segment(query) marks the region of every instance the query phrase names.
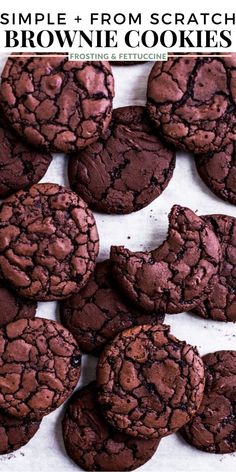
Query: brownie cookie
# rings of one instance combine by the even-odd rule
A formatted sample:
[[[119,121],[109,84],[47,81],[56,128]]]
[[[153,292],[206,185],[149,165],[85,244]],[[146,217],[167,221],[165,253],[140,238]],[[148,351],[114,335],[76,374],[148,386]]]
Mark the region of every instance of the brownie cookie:
[[[163,322],[165,316],[155,313],[150,314],[139,311],[132,306],[117,289],[112,279],[110,261],[107,260],[97,264],[94,272],[90,278],[87,284],[80,292],[76,293],[69,298],[63,301],[60,306],[60,314],[62,323],[73,334],[81,349],[85,352],[97,354],[108,341],[114,338],[117,333],[129,327],[146,323],[156,323]]]
[[[4,126],[1,117],[0,120],[0,198],[3,198],[18,190],[26,188],[39,181],[45,174],[51,162],[52,158],[50,154],[36,152],[19,140],[19,137]]]
[[[202,217],[209,227],[214,231],[218,238],[221,246],[222,258],[218,274],[216,274],[214,284],[206,299],[198,304],[193,311],[202,317],[220,321],[236,321],[236,275],[235,271],[236,257],[236,218],[225,215],[208,215],[203,217]]]
[[[132,438],[123,433],[114,430],[104,419],[97,403],[95,381],[75,393],[68,405],[62,424],[64,441],[67,453],[82,469],[96,471],[124,471],[133,470],[139,467],[150,459],[155,452],[159,443],[159,439],[144,439]]]
[[[147,119],[145,108],[138,106],[129,106],[113,110],[112,122],[106,133],[95,143],[89,146],[78,154],[70,158],[68,173],[71,186],[88,204],[93,209],[107,213],[128,213],[139,210],[147,205],[162,193],[172,176],[175,165],[175,153],[164,145],[159,139]]]
[[[4,278],[11,283],[20,295],[36,300],[49,301],[68,297],[84,285],[93,271],[98,250],[98,236],[94,218],[87,206],[75,193],[59,185],[47,183],[34,185],[27,191],[20,191],[6,200],[0,209],[0,269]]]
[[[163,137],[179,149],[191,151],[197,154],[220,150],[232,140],[236,140],[236,54],[226,57],[201,57],[193,58],[188,56],[171,58],[166,62],[156,62],[149,76],[147,94],[147,107],[149,115]]]
[[[61,405],[72,392],[79,380],[81,357],[79,349],[71,333],[61,325],[51,320],[37,318],[33,320],[22,319],[9,324],[0,330],[0,407],[9,414],[17,417],[40,418],[54,410]]]
[[[208,294],[211,289],[215,275],[218,271],[221,255],[220,244],[215,234],[202,219],[189,209],[175,205],[169,215],[169,228],[167,238],[162,245],[155,250],[148,252],[132,252],[122,246],[113,246],[111,250],[112,272],[118,284],[129,299],[145,310],[166,313],[177,313],[190,310],[199,304]]]
[[[97,140],[101,133],[106,130],[111,118],[112,102],[114,91],[114,84],[113,77],[109,63],[92,61],[87,62],[79,61],[68,61],[67,56],[49,57],[31,57],[29,53],[28,57],[8,58],[2,73],[2,82],[0,88],[0,94],[1,106],[7,118],[16,131],[30,143],[37,147],[41,146],[52,151],[66,152],[80,149]]]
[[[37,303],[33,301],[21,298],[4,284],[5,283],[0,282],[0,328],[13,321],[24,318],[30,319],[34,318],[36,313]]]
[[[206,385],[203,400],[197,413],[185,427],[181,429],[181,433],[188,443],[201,450],[212,453],[231,453],[236,451],[236,360],[236,351],[219,351],[212,354],[205,355],[203,359],[206,371]]]
[[[40,421],[32,420],[27,421],[26,419],[17,418],[6,414],[3,410],[0,410],[0,455],[10,453],[20,448],[29,442],[29,441],[35,434],[39,428],[40,424]]]
[[[116,428],[134,437],[149,438],[161,438],[173,433],[190,420],[199,407],[202,400],[204,388],[204,368],[203,363],[195,348],[177,339],[169,333],[169,327],[160,324],[155,326],[147,325],[131,328],[120,333],[104,350],[99,361],[97,371],[98,397],[103,413],[108,421]]]
[[[221,151],[204,155],[196,156],[195,161],[196,167],[200,176],[210,190],[220,198],[236,205],[236,144],[234,143],[229,144]]]

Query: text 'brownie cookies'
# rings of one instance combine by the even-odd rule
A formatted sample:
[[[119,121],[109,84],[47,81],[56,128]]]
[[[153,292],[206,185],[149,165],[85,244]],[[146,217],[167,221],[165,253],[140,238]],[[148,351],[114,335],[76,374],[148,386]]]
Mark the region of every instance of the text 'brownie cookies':
[[[166,62],[156,62],[149,76],[147,94],[147,107],[149,115],[163,137],[179,149],[191,151],[197,154],[220,150],[232,140],[236,140],[236,54],[232,54],[227,57],[201,57],[193,58],[188,56],[171,58]]]
[[[5,197],[21,189],[27,188],[33,184],[38,182],[45,174],[51,162],[52,158],[50,154],[37,152],[19,140],[17,134],[11,132],[3,123],[3,120],[0,116],[0,198]]]
[[[22,319],[9,324],[4,328],[0,329],[0,407],[9,414],[20,418],[24,417],[40,419],[61,405],[73,391],[79,379],[81,358],[78,346],[71,333],[61,325],[53,321],[40,318],[32,320]]]
[[[113,111],[112,121],[107,131],[97,142],[70,158],[68,171],[71,187],[95,210],[107,213],[128,213],[139,210],[147,205],[162,193],[172,176],[175,165],[175,153],[162,143],[147,118],[145,108],[138,106],[121,107]]]
[[[200,407],[196,415],[185,427],[181,429],[181,433],[186,440],[193,446],[206,452],[223,454],[224,453],[231,453],[236,451],[236,356],[236,351],[219,351],[212,354],[208,354],[203,357],[206,373],[206,384],[203,399]]]
[[[62,302],[60,306],[60,314],[63,325],[67,327],[74,336],[78,343],[81,349],[85,352],[97,354],[108,341],[114,338],[117,333],[129,327],[146,323],[156,323],[163,322],[164,316],[157,313],[148,314],[141,310],[135,309],[117,289],[116,284],[112,281],[111,266],[110,260],[106,260],[97,264],[94,271],[85,287],[81,290]]]
[[[47,183],[34,185],[27,191],[21,191],[5,200],[0,209],[0,271],[5,279],[10,282],[20,295],[36,300],[52,300],[61,299],[69,296],[84,285],[93,271],[98,250],[98,236],[94,218],[84,201],[73,192],[59,185]]]
[[[155,326],[147,325],[131,328],[120,333],[104,350],[99,360],[97,372],[98,397],[103,413],[108,421],[116,428],[134,437],[149,438],[161,438],[174,432],[190,420],[199,407],[203,396],[204,386],[204,368],[203,363],[195,348],[177,339],[169,333],[169,327],[160,324]]]
[[[11,416],[7,414],[2,410],[0,410],[0,455],[10,453],[20,448],[29,442],[29,441],[35,434],[38,430],[40,425],[40,421],[34,420],[29,420],[29,421],[24,418],[18,418]]]
[[[4,326],[13,321],[17,321],[19,319],[25,318],[30,319],[34,318],[36,313],[37,303],[31,300],[26,299],[22,298],[9,288],[4,283],[0,282],[0,328]]]
[[[235,205],[236,203],[236,142],[226,145],[221,151],[220,151],[203,155],[195,156],[195,161],[196,167],[200,176],[209,189],[220,198],[229,202]]]
[[[194,312],[204,318],[208,318],[220,321],[236,321],[236,274],[235,270],[236,258],[236,219],[227,215],[206,215],[208,216],[201,216],[208,225],[216,234],[219,240],[221,246],[222,256],[218,273],[216,274],[213,286],[206,299],[202,301],[195,307]]]
[[[159,439],[143,439],[133,438],[112,428],[104,419],[97,403],[96,392],[96,383],[91,383],[82,389],[76,392],[69,403],[62,423],[64,441],[67,453],[77,464],[85,470],[116,471],[127,471],[136,469],[149,460],[157,449],[159,443]]]
[[[114,92],[114,83],[111,68],[108,62],[84,61],[68,61],[68,57],[32,57],[9,57],[2,73],[2,82],[0,88],[0,94],[1,106],[9,122],[19,134],[34,146],[42,146],[53,151],[65,152],[78,150],[97,140],[101,133],[105,131],[111,119],[112,103]]]
[[[221,255],[220,244],[214,232],[203,220],[189,209],[175,205],[169,215],[169,228],[167,238],[161,246],[150,252],[132,252],[122,246],[112,246],[111,251],[112,271],[117,283],[130,300],[134,302],[140,307],[148,311],[155,311],[166,313],[177,313],[190,310],[199,304],[207,295],[211,289],[214,275],[218,272]]]

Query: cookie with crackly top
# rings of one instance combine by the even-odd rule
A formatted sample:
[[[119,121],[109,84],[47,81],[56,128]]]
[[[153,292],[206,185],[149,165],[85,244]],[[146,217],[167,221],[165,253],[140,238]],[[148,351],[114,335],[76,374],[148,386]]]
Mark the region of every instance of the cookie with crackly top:
[[[8,454],[18,449],[27,444],[30,440],[37,432],[40,426],[41,421],[33,420],[29,420],[29,421],[24,418],[18,418],[11,416],[7,414],[2,410],[0,410],[0,455]]]
[[[5,412],[18,418],[39,419],[53,411],[62,404],[73,391],[80,377],[81,354],[76,342],[71,333],[61,325],[51,320],[36,318],[34,320],[22,319],[9,324],[0,330],[0,344],[1,348],[0,367],[0,406]]]
[[[147,311],[155,310],[161,313],[178,313],[195,308],[201,301],[205,299],[212,288],[214,283],[214,277],[218,272],[221,259],[221,250],[220,243],[214,231],[209,227],[205,221],[189,209],[174,204],[169,215],[169,227],[167,237],[161,246],[151,252],[133,252],[122,246],[111,246],[112,272],[120,288],[128,298],[139,307]]]
[[[20,297],[17,293],[12,290],[2,281],[0,281],[0,329],[4,326],[13,321],[24,318],[33,319],[36,314],[37,303],[32,300],[27,299]]]
[[[200,55],[193,58],[188,56],[171,58],[166,62],[156,62],[149,76],[147,92],[147,106],[148,114],[162,136],[177,148],[198,154],[219,151],[225,146],[236,139],[236,54],[232,54],[225,57],[220,56],[204,57]]]
[[[36,184],[26,191],[20,191],[5,200],[0,209],[0,272],[2,277],[9,282],[20,295],[34,300],[47,301],[61,299],[68,297],[73,293],[83,287],[94,269],[95,261],[98,251],[98,235],[95,221],[92,213],[88,208],[85,202],[72,191],[54,183]]]
[[[107,342],[114,338],[118,332],[122,331],[127,328],[145,323],[162,323],[165,315],[157,313],[148,313],[133,306],[118,289],[112,277],[111,264],[109,260],[97,263],[95,270],[84,288],[70,297],[62,301],[60,305],[60,315],[62,323],[74,336],[83,352],[98,354]]]
[[[222,260],[221,260],[218,273],[214,276],[214,283],[207,297],[196,306],[193,311],[198,315],[204,318],[219,321],[236,321],[236,276],[235,272],[236,254],[236,218],[226,215],[217,214],[213,215],[200,216],[215,233],[220,241],[222,254]]]
[[[0,116],[0,198],[4,198],[18,190],[28,188],[33,184],[39,182],[46,172],[52,160],[52,156],[48,153],[37,152],[37,151],[20,140],[19,136],[7,127],[3,117]]]
[[[93,382],[75,393],[69,402],[64,416],[62,425],[64,441],[67,453],[74,461],[77,464],[85,470],[116,471],[127,471],[136,469],[148,461],[155,452],[159,444],[159,439],[146,439],[133,438],[112,428],[105,420],[99,407],[96,395],[96,384]]]
[[[202,402],[198,411],[194,417],[180,431],[185,440],[190,444],[200,450],[210,453],[222,454],[236,452],[236,403],[235,399],[236,391],[236,351],[225,350],[212,353],[206,355],[202,358],[205,366],[206,378],[206,385]]]
[[[52,57],[31,57],[29,53],[27,56],[14,58],[10,56],[6,63],[1,76],[0,95],[1,107],[10,124],[23,138],[36,147],[43,147],[53,151],[66,152],[78,150],[97,140],[101,133],[106,130],[111,118],[112,104],[114,92],[114,83],[111,68],[108,62],[88,61],[69,61],[67,56],[56,55]]]
[[[236,142],[227,145],[220,151],[218,151],[202,155],[195,156],[195,163],[198,172],[203,181],[212,192],[220,198],[233,204],[236,205]]]
[[[196,349],[171,335],[169,327],[164,325],[144,325],[137,327],[131,328],[120,333],[104,350],[99,360],[97,372],[98,398],[104,415],[113,427],[134,437],[147,438],[161,438],[173,433],[190,420],[200,406],[202,400],[205,380],[203,363]]]
[[[175,166],[175,152],[169,148],[160,140],[148,119],[145,108],[140,106],[128,106],[115,109],[112,116],[112,121],[106,132],[101,136],[97,142],[89,146],[77,154],[70,157],[68,165],[68,175],[71,186],[88,204],[91,208],[101,212],[115,214],[124,214],[139,210],[146,206],[161,194],[167,186],[173,174]]]

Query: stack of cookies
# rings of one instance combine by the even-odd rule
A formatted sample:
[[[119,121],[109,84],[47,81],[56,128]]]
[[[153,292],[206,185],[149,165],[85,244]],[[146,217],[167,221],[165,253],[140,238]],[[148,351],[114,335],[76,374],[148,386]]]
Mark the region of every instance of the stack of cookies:
[[[236,321],[235,277],[236,253],[236,228],[234,216],[218,215],[197,216],[190,208],[174,205],[169,214],[169,226],[166,240],[153,251],[133,252],[123,246],[112,246],[109,260],[98,262],[99,238],[93,211],[111,214],[127,214],[145,208],[165,190],[174,172],[177,149],[193,152],[199,174],[216,195],[232,203],[236,201],[235,145],[236,135],[236,55],[211,57],[175,57],[164,63],[155,63],[148,80],[147,106],[127,106],[112,111],[114,81],[111,66],[104,62],[72,62],[65,56],[29,56],[9,57],[3,70],[0,88],[0,197],[5,199],[0,206],[0,453],[5,454],[25,445],[37,431],[44,416],[58,408],[72,393],[80,377],[81,352],[99,356],[96,381],[74,393],[67,406],[62,425],[67,454],[84,470],[134,470],[150,459],[162,438],[179,430],[190,444],[208,452],[224,453],[236,450],[235,397],[236,351],[220,351],[200,358],[196,348],[175,338],[163,323],[166,314],[176,314],[190,310],[202,317],[222,321]],[[38,183],[48,169],[55,151],[68,154],[68,173],[70,189],[54,183]],[[44,302],[59,300],[61,324],[35,316],[38,301]]]

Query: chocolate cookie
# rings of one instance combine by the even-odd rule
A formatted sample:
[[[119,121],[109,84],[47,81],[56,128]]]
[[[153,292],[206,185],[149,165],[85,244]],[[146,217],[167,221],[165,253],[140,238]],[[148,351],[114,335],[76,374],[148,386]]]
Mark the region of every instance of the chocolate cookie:
[[[82,290],[71,297],[63,301],[60,306],[60,314],[63,325],[67,327],[74,336],[78,343],[81,349],[85,352],[97,354],[108,341],[114,338],[117,333],[129,327],[146,323],[156,323],[163,322],[165,316],[155,313],[150,314],[139,311],[132,306],[117,289],[112,280],[110,260],[107,260],[97,264],[94,272],[90,278],[87,284]]]
[[[199,175],[211,191],[221,198],[233,204],[236,204],[236,144],[234,143],[229,144],[221,151],[204,155],[196,156],[195,161]]]
[[[0,407],[9,414],[19,417],[35,418],[40,419],[61,405],[72,392],[79,380],[81,357],[79,349],[71,333],[59,324],[53,321],[40,318],[32,320],[22,319],[9,324],[0,330]]]
[[[236,138],[236,54],[226,57],[201,57],[193,58],[188,56],[172,58],[165,62],[156,62],[149,76],[147,94],[147,107],[149,115],[163,137],[178,148],[198,153],[217,152]]]
[[[0,328],[13,321],[24,318],[30,319],[34,318],[36,313],[37,303],[33,301],[21,298],[4,284],[0,281]]]
[[[167,238],[161,246],[150,252],[132,252],[122,246],[112,246],[111,251],[112,271],[117,283],[130,300],[136,303],[136,305],[148,311],[157,311],[163,313],[177,313],[190,310],[199,304],[207,295],[210,291],[213,283],[214,277],[218,270],[221,257],[220,244],[215,234],[202,219],[189,209],[175,205],[169,215],[169,228]]]
[[[70,158],[68,173],[71,186],[88,204],[93,209],[107,213],[128,213],[139,210],[147,205],[162,193],[172,176],[175,165],[175,153],[169,149],[161,142],[147,119],[144,107],[136,106],[129,106],[113,110],[112,122],[106,133],[97,142]]]
[[[222,258],[220,265],[219,272],[216,274],[214,284],[206,299],[202,301],[195,307],[194,312],[204,318],[208,318],[220,321],[236,321],[236,275],[235,271],[236,257],[236,218],[225,215],[209,215],[202,217],[209,227],[214,231],[217,236],[221,246]]]
[[[106,130],[111,118],[112,102],[114,91],[114,83],[111,68],[108,62],[84,61],[68,61],[67,56],[49,57],[29,57],[8,58],[2,73],[2,82],[0,88],[0,94],[1,106],[7,118],[16,131],[34,146],[47,148],[53,151],[65,152],[78,150],[97,140],[101,133]]]
[[[133,470],[139,467],[150,459],[155,452],[159,443],[159,439],[144,439],[132,438],[113,429],[105,420],[100,411],[96,396],[96,386],[94,382],[88,385],[81,390],[77,391],[70,401],[65,414],[62,425],[64,441],[67,453],[82,469],[96,471],[124,471]]]
[[[107,420],[116,428],[134,437],[151,438],[161,438],[174,432],[190,420],[199,407],[202,400],[204,388],[204,368],[203,363],[195,348],[177,339],[169,333],[169,326],[159,325],[143,325],[138,327],[131,328],[120,333],[104,350],[99,361],[97,371],[98,397],[103,412]]]
[[[27,188],[33,184],[38,182],[45,174],[51,162],[52,158],[50,154],[46,153],[40,153],[33,150],[20,141],[17,135],[13,133],[3,125],[2,119],[0,117],[0,198],[5,197],[18,190]]]
[[[40,424],[40,421],[32,420],[28,421],[25,419],[18,418],[8,415],[2,410],[0,410],[0,455],[10,453],[20,448],[29,442],[29,441],[35,434],[39,428]]]
[[[0,269],[4,278],[11,283],[20,295],[36,300],[54,300],[68,297],[84,285],[93,271],[98,250],[98,235],[93,215],[84,202],[75,193],[59,185],[47,183],[34,185],[27,191],[21,191],[5,200],[0,210]]]
[[[200,408],[195,416],[180,432],[189,444],[201,450],[212,453],[231,453],[236,451],[236,360],[236,351],[219,351],[212,354],[205,355],[203,359],[206,371],[206,385],[203,399]]]

